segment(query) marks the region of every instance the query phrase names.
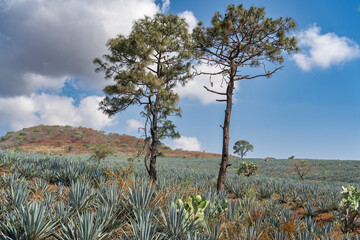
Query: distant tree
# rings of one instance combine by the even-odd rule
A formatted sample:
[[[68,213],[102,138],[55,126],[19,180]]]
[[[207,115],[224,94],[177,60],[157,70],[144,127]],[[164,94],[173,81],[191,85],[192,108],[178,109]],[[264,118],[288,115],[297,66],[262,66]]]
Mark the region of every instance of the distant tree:
[[[304,178],[309,172],[310,174],[311,169],[311,165],[308,161],[304,160],[301,160],[293,162],[292,167],[293,172],[297,174],[301,179],[302,180],[304,180]]]
[[[93,61],[97,66],[96,70],[105,72],[105,78],[114,80],[115,84],[106,86],[103,90],[106,96],[99,106],[107,115],[111,116],[133,105],[143,105],[142,116],[146,118],[143,130],[147,151],[144,160],[145,166],[150,177],[155,182],[157,178],[156,165],[160,140],[167,137],[173,138],[180,137],[179,133],[175,130],[175,125],[168,118],[172,116],[181,116],[181,110],[178,104],[179,98],[173,89],[179,85],[184,85],[192,78],[191,69],[191,59],[193,55],[193,45],[185,20],[175,15],[156,14],[154,18],[146,17],[135,22],[131,32],[127,37],[120,35],[116,38],[110,39],[107,44],[110,54],[104,56],[102,60],[98,58]],[[146,161],[150,158],[149,167]]]
[[[243,175],[247,177],[248,177],[252,175],[256,174],[257,170],[258,170],[259,166],[253,163],[242,162],[240,167],[237,172],[238,175]]]
[[[253,145],[251,145],[248,141],[244,140],[240,140],[236,142],[233,147],[234,153],[240,156],[241,159],[243,159],[243,158],[249,151],[253,151]]]
[[[101,161],[104,160],[110,155],[114,154],[114,150],[113,149],[110,145],[106,144],[99,144],[97,145],[96,145],[91,148],[92,154],[90,158],[91,160],[95,160],[99,165]]]
[[[295,159],[295,156],[291,155],[293,156],[288,157],[289,160],[291,160]]]
[[[204,86],[207,91],[218,95],[223,98],[217,100],[217,101],[226,103],[226,107],[223,126],[221,126],[223,131],[223,139],[222,156],[217,184],[217,191],[223,191],[224,189],[227,168],[229,166],[229,132],[235,82],[241,80],[258,78],[259,77],[269,77],[283,67],[277,67],[269,71],[267,69],[270,63],[277,64],[282,64],[284,60],[281,54],[285,51],[290,53],[298,49],[295,37],[291,36],[287,37],[286,34],[295,29],[297,24],[290,18],[280,18],[278,19],[266,18],[264,8],[251,7],[247,10],[241,5],[229,5],[224,15],[218,12],[213,16],[210,27],[204,27],[200,22],[198,27],[194,29],[193,34],[197,46],[200,62],[218,67],[219,71],[214,73],[210,73],[202,72],[202,74],[215,75],[222,75],[226,91],[222,92],[215,91]],[[252,75],[242,72],[243,68],[254,67],[258,67],[263,66],[264,71],[260,73],[258,72]]]

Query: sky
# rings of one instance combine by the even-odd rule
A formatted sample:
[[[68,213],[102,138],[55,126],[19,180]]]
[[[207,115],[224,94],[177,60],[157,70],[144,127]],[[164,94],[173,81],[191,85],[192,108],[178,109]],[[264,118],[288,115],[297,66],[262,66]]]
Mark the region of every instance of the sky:
[[[209,0],[160,0],[0,0],[0,135],[35,125],[68,125],[88,127],[109,132],[139,136],[137,130],[144,122],[139,113],[141,108],[134,106],[110,119],[98,109],[98,104],[103,97],[102,88],[111,82],[104,80],[103,73],[95,73],[92,59],[107,54],[106,41],[120,34],[128,35],[134,21],[147,15],[151,16],[158,12],[176,14],[187,19],[190,32],[200,20],[207,26],[216,11],[224,12],[228,4],[242,4],[247,8],[251,6],[264,7],[268,18],[292,17],[298,26],[295,32],[301,52],[285,56],[284,68],[269,78],[242,81],[237,83],[230,127],[230,153],[236,140],[248,140],[255,148],[247,157],[265,157],[286,158],[293,155],[299,158],[360,160],[360,0],[296,1],[274,0],[223,1]],[[223,122],[225,105],[214,101],[216,97],[202,88],[209,85],[209,76],[198,76],[188,83],[187,87],[175,89],[181,98],[182,118],[172,118],[182,136],[179,140],[166,139],[165,143],[173,148],[220,153],[222,148],[222,134],[220,126]],[[214,89],[221,90],[221,77],[213,77]],[[197,66],[202,70],[209,66]]]

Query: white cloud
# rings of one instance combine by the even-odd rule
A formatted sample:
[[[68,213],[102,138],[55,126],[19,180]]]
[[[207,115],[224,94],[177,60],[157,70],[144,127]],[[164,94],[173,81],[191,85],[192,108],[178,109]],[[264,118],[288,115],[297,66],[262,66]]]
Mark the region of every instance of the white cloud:
[[[192,151],[200,151],[201,147],[201,146],[197,138],[195,137],[188,137],[182,136],[178,139],[174,139],[172,143],[170,144],[169,144],[172,149],[180,149]]]
[[[186,97],[193,100],[198,100],[205,105],[216,102],[216,99],[225,99],[225,96],[220,95],[209,92],[203,87],[205,86],[214,91],[221,92],[226,92],[226,83],[222,75],[214,75],[210,77],[209,75],[198,75],[192,80],[187,83],[185,87],[180,86],[176,87],[175,91],[182,97]],[[196,67],[198,72],[202,72],[213,73],[219,72],[220,70],[212,66],[203,64]],[[237,81],[235,84],[235,92],[239,90],[239,84]]]
[[[29,94],[33,92],[34,88],[53,87],[61,87],[64,75],[76,79],[83,79],[82,87],[101,87],[107,83],[103,80],[103,75],[94,73],[95,66],[91,61],[96,57],[100,57],[107,52],[106,43],[109,38],[114,37],[118,34],[128,34],[134,21],[146,15],[150,16],[161,10],[154,0],[45,0],[8,0],[0,4],[0,96],[9,96]],[[54,83],[53,79],[60,79],[58,83]]]
[[[54,125],[64,125],[83,126],[98,129],[115,124],[115,120],[107,117],[97,108],[102,98],[97,96],[89,96],[81,100],[78,106],[74,106],[74,98],[47,94],[33,94],[30,96],[21,96],[6,98],[0,98],[0,125],[8,126],[13,130],[18,130],[23,128],[41,124]]]
[[[309,50],[302,53],[294,54],[293,58],[301,69],[308,71],[315,67],[319,67],[324,69],[328,68],[333,65],[338,65],[343,63],[360,57],[360,50],[359,45],[355,42],[345,37],[340,37],[333,33],[320,34],[320,27],[314,25],[308,29],[300,32],[296,36],[299,42],[299,46],[305,48],[309,48]]]
[[[141,122],[137,120],[133,119],[130,119],[126,121],[127,127],[127,131],[130,132],[137,132],[137,133],[139,132],[139,128],[143,128],[144,126],[145,125]]]
[[[170,5],[170,0],[162,0],[162,4],[161,11],[163,13],[167,13],[168,9],[169,11]]]
[[[177,15],[180,16],[178,17],[184,18],[187,23],[189,26],[189,31],[192,32],[192,31],[197,25],[198,21],[196,17],[194,16],[193,12],[189,11],[185,11]]]

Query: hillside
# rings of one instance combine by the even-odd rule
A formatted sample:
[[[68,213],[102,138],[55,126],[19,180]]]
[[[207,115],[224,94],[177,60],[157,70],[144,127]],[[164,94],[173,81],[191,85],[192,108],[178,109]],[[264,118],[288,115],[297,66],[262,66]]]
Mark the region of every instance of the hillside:
[[[9,150],[17,150],[34,153],[41,153],[45,154],[49,153],[62,154],[73,154],[88,153],[91,151],[91,147],[97,144],[110,144],[114,149],[117,155],[123,155],[136,154],[141,146],[142,140],[133,136],[126,135],[122,135],[115,133],[106,134],[105,132],[83,127],[73,127],[68,125],[64,126],[52,126],[41,125],[33,127],[25,128],[16,132],[9,132],[0,138],[0,149]],[[221,155],[211,153],[180,150],[172,150],[163,144],[161,151],[163,155],[168,156],[207,158],[217,158]]]

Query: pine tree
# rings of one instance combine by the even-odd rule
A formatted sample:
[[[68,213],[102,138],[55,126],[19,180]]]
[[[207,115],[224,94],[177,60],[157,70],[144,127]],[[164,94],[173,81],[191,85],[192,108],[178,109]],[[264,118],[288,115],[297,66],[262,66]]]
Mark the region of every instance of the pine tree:
[[[167,137],[175,138],[180,136],[169,116],[181,116],[181,110],[178,105],[179,97],[174,91],[174,87],[178,85],[184,86],[192,76],[190,72],[193,53],[193,45],[185,20],[175,15],[156,14],[153,18],[146,17],[135,22],[131,32],[127,37],[121,35],[108,41],[107,45],[110,52],[101,59],[97,58],[93,61],[97,66],[96,71],[105,72],[105,78],[112,79],[115,83],[104,88],[105,97],[100,106],[104,113],[110,116],[122,111],[133,105],[142,105],[144,110],[140,113],[145,117],[144,132],[145,143],[149,142],[148,151],[144,160],[146,168],[150,177],[155,182],[157,178],[156,165],[160,140]]]
[[[193,35],[197,46],[200,62],[218,67],[220,70],[215,73],[202,73],[212,75],[222,74],[226,83],[226,91],[222,92],[215,91],[209,88],[205,87],[208,91],[223,97],[217,101],[226,102],[225,118],[222,126],[223,134],[223,139],[222,156],[218,178],[217,187],[218,192],[224,190],[227,166],[229,166],[229,132],[235,82],[247,79],[253,79],[264,76],[269,77],[283,67],[277,66],[268,72],[267,68],[270,63],[277,65],[281,65],[285,59],[282,56],[283,51],[292,52],[298,50],[295,37],[289,37],[285,34],[295,29],[297,24],[290,18],[284,18],[274,19],[265,17],[265,13],[264,8],[251,7],[247,10],[241,5],[229,5],[224,15],[217,13],[213,16],[210,27],[204,27],[201,22],[198,27],[194,29]],[[260,65],[265,69],[262,73],[252,75],[244,74],[241,70],[247,67],[259,67]]]

